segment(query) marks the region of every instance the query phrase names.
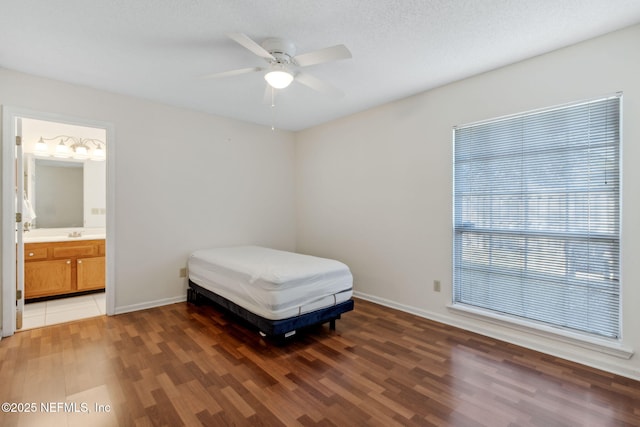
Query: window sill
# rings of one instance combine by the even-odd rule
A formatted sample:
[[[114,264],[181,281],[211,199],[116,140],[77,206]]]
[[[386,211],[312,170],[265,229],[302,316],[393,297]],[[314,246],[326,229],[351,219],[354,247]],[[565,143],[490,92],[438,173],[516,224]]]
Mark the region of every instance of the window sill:
[[[507,315],[504,315],[462,304],[451,304],[447,308],[461,315],[475,319],[484,321],[496,325],[506,327],[522,332],[574,345],[591,350],[623,359],[630,359],[634,352],[628,348],[624,348],[619,340],[598,338],[583,334],[522,319]]]

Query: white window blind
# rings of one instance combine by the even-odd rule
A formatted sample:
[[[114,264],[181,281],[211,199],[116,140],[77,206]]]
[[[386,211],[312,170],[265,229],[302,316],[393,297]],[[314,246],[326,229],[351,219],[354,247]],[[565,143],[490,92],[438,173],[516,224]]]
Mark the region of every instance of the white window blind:
[[[600,336],[618,338],[620,333],[619,243],[620,239],[620,96],[523,114],[481,123],[454,128],[454,302]]]

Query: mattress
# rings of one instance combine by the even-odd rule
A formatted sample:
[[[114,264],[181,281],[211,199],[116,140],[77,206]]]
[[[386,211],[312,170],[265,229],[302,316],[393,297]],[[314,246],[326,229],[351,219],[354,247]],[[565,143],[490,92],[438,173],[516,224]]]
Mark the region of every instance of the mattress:
[[[349,268],[339,261],[267,248],[256,246],[239,246],[237,247],[214,248],[195,251],[190,256],[188,262],[189,279],[196,284],[213,292],[227,299],[249,311],[270,320],[286,319],[340,303],[351,298],[353,278]]]

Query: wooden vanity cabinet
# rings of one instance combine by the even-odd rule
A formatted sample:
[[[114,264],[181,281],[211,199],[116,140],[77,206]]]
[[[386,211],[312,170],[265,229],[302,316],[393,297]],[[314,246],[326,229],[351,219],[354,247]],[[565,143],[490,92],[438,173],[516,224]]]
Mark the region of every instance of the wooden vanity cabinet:
[[[97,289],[104,289],[105,285],[105,256],[100,257],[84,258],[79,258],[77,261],[77,287],[78,291],[92,290]]]
[[[105,242],[103,238],[98,240],[85,240],[33,243],[24,243],[24,286],[26,299],[76,293],[89,290],[105,289]]]

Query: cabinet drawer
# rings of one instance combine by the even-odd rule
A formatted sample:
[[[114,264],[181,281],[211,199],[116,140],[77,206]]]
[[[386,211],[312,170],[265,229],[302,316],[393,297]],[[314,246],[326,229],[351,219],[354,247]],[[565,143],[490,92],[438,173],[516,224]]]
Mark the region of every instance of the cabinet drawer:
[[[25,248],[24,255],[24,261],[39,260],[46,259],[47,257],[47,248],[39,248],[31,249]]]
[[[53,258],[63,258],[83,256],[93,256],[97,255],[97,249],[95,245],[80,245],[76,246],[67,246],[53,247]]]

